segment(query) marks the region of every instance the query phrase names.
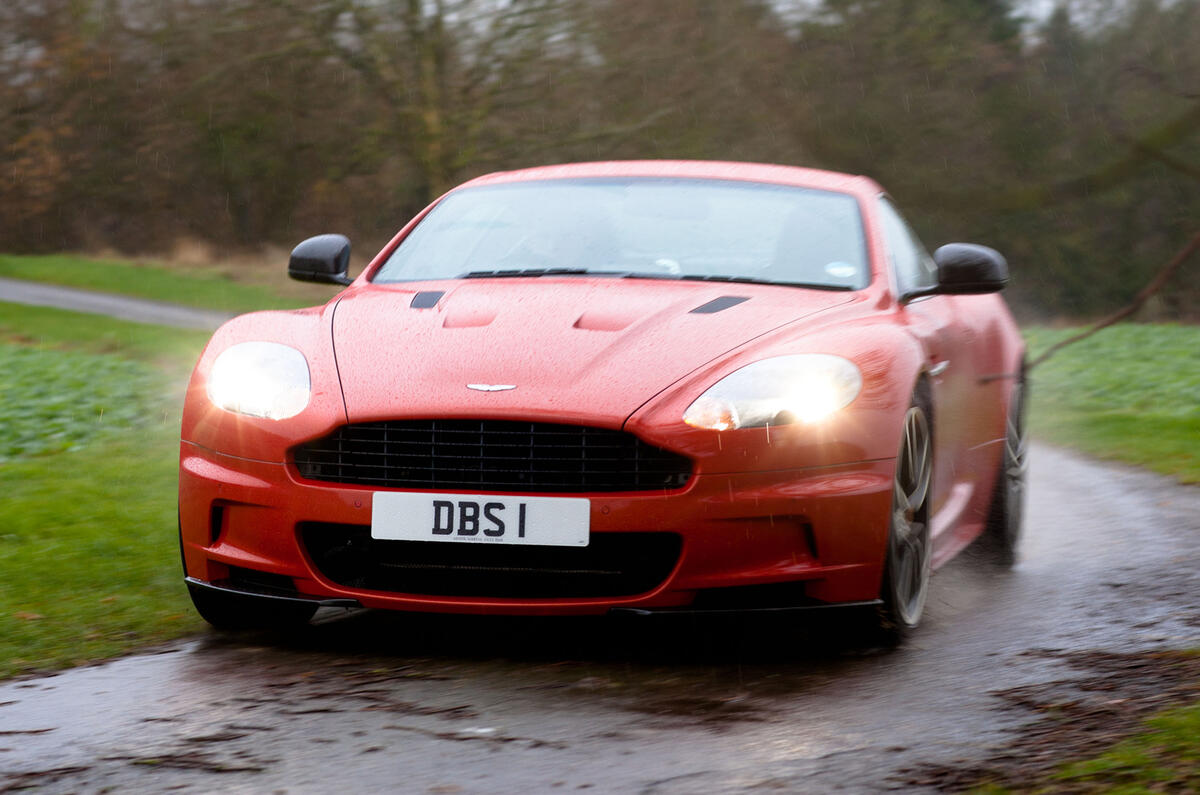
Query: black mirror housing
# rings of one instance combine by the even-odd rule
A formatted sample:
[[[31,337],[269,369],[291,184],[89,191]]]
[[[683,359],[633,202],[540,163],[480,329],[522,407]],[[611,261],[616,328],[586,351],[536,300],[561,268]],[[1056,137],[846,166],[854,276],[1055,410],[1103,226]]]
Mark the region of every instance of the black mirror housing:
[[[351,246],[349,239],[341,234],[326,234],[307,239],[294,248],[289,259],[288,268],[289,277],[301,281],[348,285],[353,282],[347,275]]]
[[[997,251],[985,246],[963,243],[951,243],[938,248],[932,256],[938,267],[938,286],[933,292],[940,294],[979,294],[999,292],[1008,284],[1008,267],[1005,258]]]

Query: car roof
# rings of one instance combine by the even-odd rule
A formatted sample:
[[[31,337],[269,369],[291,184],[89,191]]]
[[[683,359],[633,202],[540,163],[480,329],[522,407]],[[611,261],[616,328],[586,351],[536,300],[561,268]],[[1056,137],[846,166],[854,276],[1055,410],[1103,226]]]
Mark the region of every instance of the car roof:
[[[467,182],[462,187],[545,180],[588,178],[654,177],[665,178],[734,180],[812,188],[848,193],[863,197],[876,195],[883,192],[878,184],[866,177],[829,171],[791,166],[741,162],[677,160],[636,160],[562,164],[487,174]]]

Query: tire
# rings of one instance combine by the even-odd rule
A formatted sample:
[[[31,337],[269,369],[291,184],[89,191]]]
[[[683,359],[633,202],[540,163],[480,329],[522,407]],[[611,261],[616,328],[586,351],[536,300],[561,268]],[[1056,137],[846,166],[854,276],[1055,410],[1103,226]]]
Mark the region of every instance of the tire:
[[[895,641],[919,624],[927,596],[932,568],[932,550],[928,517],[928,501],[932,476],[933,440],[928,399],[920,386],[905,416],[893,482],[893,495],[878,621],[880,628]]]
[[[228,631],[260,630],[275,631],[285,631],[305,626],[315,613],[318,606],[300,603],[226,593],[211,590],[188,583],[188,589],[194,606],[201,617],[216,629]]]
[[[1007,567],[1014,565],[1018,557],[1017,551],[1022,531],[1028,463],[1028,451],[1026,427],[1026,412],[1028,389],[1024,374],[1014,384],[1006,416],[1004,453],[994,490],[985,531],[991,555],[998,564]]]

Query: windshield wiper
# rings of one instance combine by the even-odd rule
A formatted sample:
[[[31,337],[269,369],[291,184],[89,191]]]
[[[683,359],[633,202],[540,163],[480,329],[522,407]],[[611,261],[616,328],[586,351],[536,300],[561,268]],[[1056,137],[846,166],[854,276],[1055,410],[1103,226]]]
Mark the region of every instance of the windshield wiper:
[[[477,278],[497,278],[586,275],[620,278],[697,281],[760,284],[840,291],[853,290],[852,286],[797,282],[783,282],[746,276],[691,274],[678,274],[632,271],[606,270],[596,270],[584,268],[554,267],[550,268],[531,268],[480,270],[470,271],[455,277],[464,279]]]
[[[703,281],[711,281],[741,283],[772,284],[778,283],[768,280],[745,276],[719,275],[691,274],[685,274],[677,276],[680,280]]]
[[[682,280],[761,284],[838,291],[854,290],[853,286],[821,283],[795,282],[788,282],[743,276],[715,275],[688,274],[673,277]]]
[[[494,278],[517,277],[556,276],[565,275],[595,275],[621,277],[629,275],[627,271],[609,271],[580,268],[554,267],[556,268],[534,268],[483,270],[471,271],[460,275],[456,278]]]

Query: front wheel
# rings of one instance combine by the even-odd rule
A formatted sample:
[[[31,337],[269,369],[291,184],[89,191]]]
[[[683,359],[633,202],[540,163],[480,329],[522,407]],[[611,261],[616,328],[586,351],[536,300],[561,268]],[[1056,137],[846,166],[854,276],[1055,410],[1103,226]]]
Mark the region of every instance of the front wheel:
[[[884,574],[881,592],[880,624],[884,630],[897,635],[918,625],[926,601],[931,573],[931,544],[928,517],[928,502],[932,472],[932,438],[929,419],[924,401],[918,397],[906,413],[893,483],[893,495]]]
[[[193,604],[201,617],[216,629],[231,631],[254,630],[282,631],[304,627],[316,612],[317,606],[297,602],[248,596],[209,589],[189,582],[188,587]]]

